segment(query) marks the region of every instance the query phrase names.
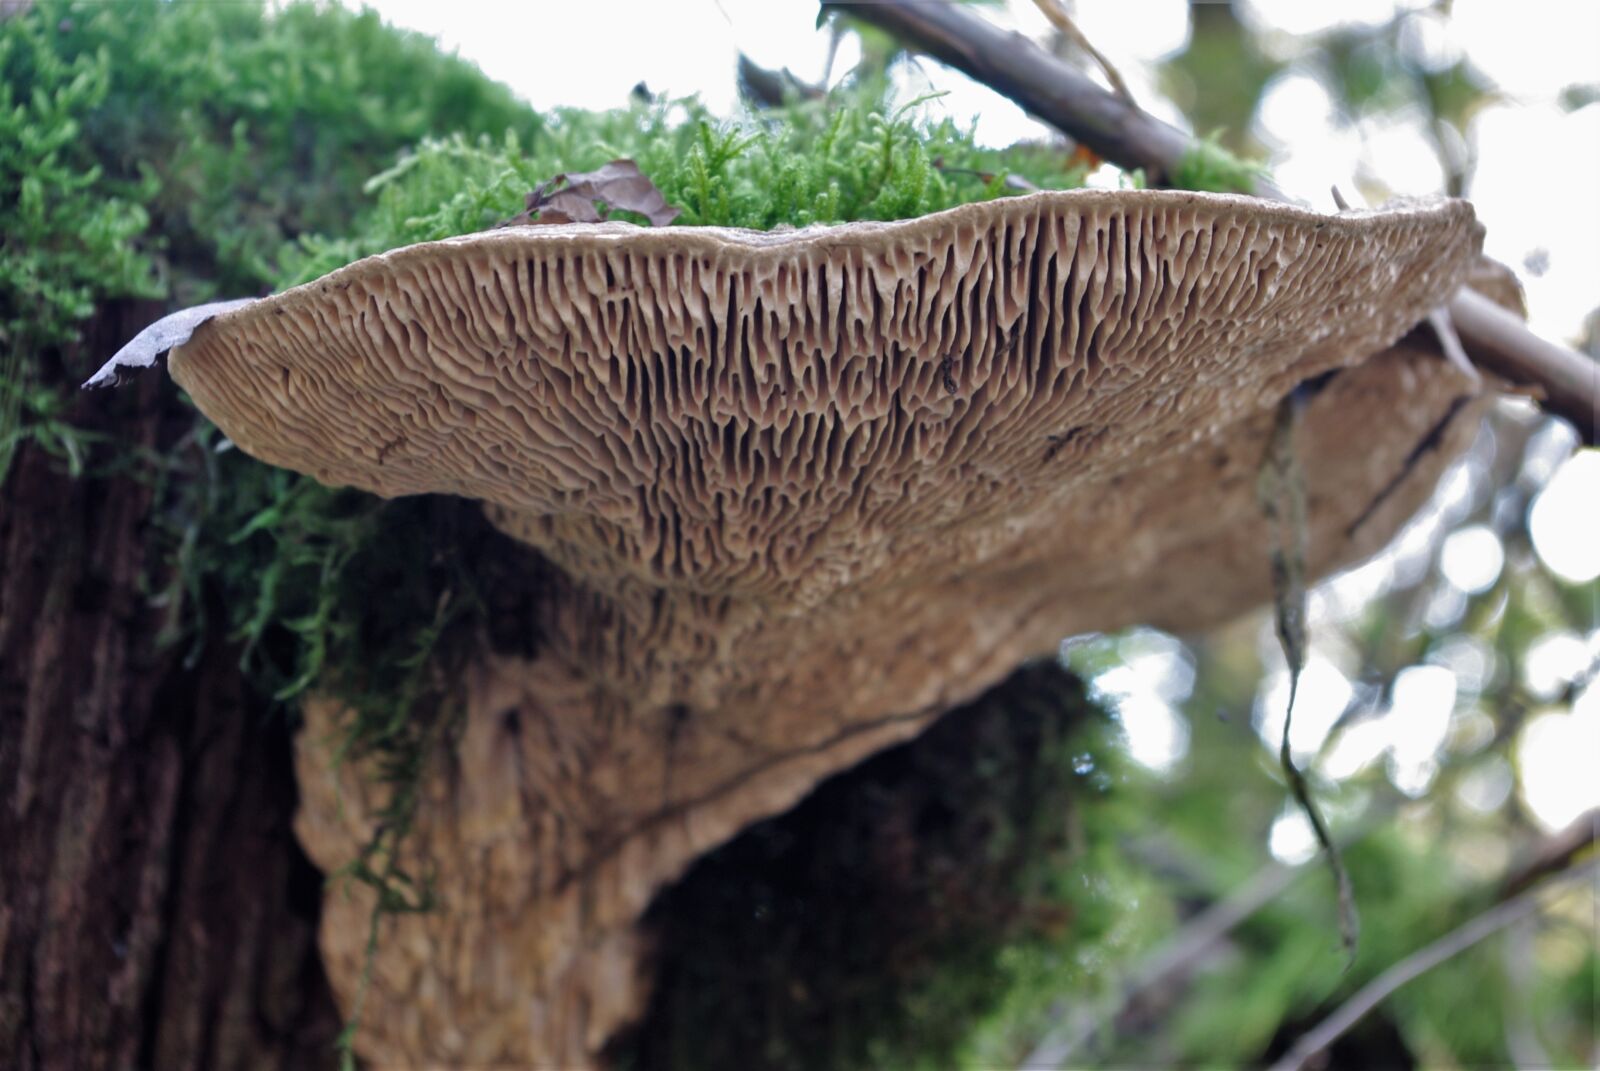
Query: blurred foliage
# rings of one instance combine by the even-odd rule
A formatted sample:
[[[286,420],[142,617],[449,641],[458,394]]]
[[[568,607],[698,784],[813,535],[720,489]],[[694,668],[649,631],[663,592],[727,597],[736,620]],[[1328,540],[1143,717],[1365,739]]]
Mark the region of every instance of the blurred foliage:
[[[1453,56],[1438,43],[1449,21],[1448,3],[1397,9],[1393,17],[1374,23],[1353,22],[1337,25],[1315,36],[1299,38],[1249,24],[1232,0],[1190,0],[1191,35],[1185,47],[1160,63],[1159,84],[1200,131],[1221,130],[1223,145],[1248,157],[1264,148],[1253,140],[1252,124],[1263,98],[1277,77],[1300,73],[1311,74],[1328,90],[1342,122],[1356,124],[1377,119],[1409,123],[1435,152],[1446,178],[1444,192],[1461,197],[1474,162],[1470,123],[1476,111],[1499,98],[1490,81],[1465,57]],[[1386,200],[1387,191],[1374,187],[1373,201]],[[1584,87],[1574,87],[1576,105]]]
[[[1364,568],[1377,578],[1378,594],[1351,605],[1335,584],[1315,592],[1311,655],[1333,665],[1351,684],[1348,701],[1314,753],[1308,768],[1346,854],[1364,922],[1358,956],[1348,973],[1338,944],[1336,893],[1321,867],[1304,865],[1288,889],[1168,980],[1166,989],[1108,1015],[1097,1044],[1075,1054],[1070,1066],[1252,1066],[1269,1061],[1364,983],[1486,908],[1504,877],[1545,833],[1525,803],[1526,771],[1515,760],[1516,742],[1531,717],[1569,707],[1587,679],[1580,666],[1556,689],[1529,676],[1527,660],[1551,635],[1596,635],[1600,625],[1600,581],[1570,584],[1542,565],[1528,534],[1529,507],[1550,467],[1569,449],[1569,432],[1529,414],[1510,410],[1497,414],[1405,544],[1410,552]],[[1268,701],[1281,702],[1282,660],[1263,614],[1186,644],[1145,630],[1073,644],[1069,662],[1101,691],[1126,666],[1149,678],[1178,668],[1192,685],[1169,697],[1188,744],[1181,762],[1144,782],[1146,822],[1133,850],[1167,876],[1152,904],[1182,921],[1252,882],[1272,866],[1266,847],[1281,826],[1297,826],[1264,720]],[[1593,1008],[1596,954],[1591,891],[1566,902],[1578,920],[1556,914],[1536,922],[1534,939],[1498,936],[1418,979],[1384,1004],[1358,1052],[1335,1053],[1334,1066],[1502,1067],[1511,1063],[1511,1037],[1531,1038],[1550,1066],[1586,1066],[1597,1040]],[[1357,746],[1380,718],[1403,725],[1395,682],[1422,665],[1450,670],[1457,688],[1454,709],[1437,751],[1414,769],[1387,747]],[[1482,591],[1462,592],[1441,574],[1439,558],[1451,532],[1491,530],[1506,554],[1503,569]],[[1120,791],[1133,795],[1141,782],[1130,778]]]
[[[1575,111],[1594,104],[1600,101],[1600,83],[1586,83],[1567,86],[1560,95],[1560,106],[1567,111]]]
[[[1333,30],[1316,41],[1313,64],[1349,122],[1372,116],[1413,120],[1435,152],[1446,178],[1444,191],[1454,196],[1463,196],[1472,163],[1469,122],[1475,111],[1498,97],[1488,80],[1466,58],[1434,60],[1424,55],[1418,39],[1430,32],[1423,24],[1447,17],[1435,10],[1398,14],[1379,26]]]
[[[1245,155],[1256,155],[1260,148],[1249,140],[1250,121],[1270,80],[1284,68],[1284,62],[1266,53],[1243,25],[1232,0],[1190,0],[1190,37],[1185,48],[1167,59],[1160,67],[1158,85],[1200,131],[1222,131],[1227,148]]]

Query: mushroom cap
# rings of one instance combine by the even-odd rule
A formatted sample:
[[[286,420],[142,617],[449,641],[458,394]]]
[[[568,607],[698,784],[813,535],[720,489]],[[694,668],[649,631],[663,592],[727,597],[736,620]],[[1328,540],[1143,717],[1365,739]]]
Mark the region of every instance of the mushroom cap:
[[[755,601],[782,613],[814,607],[842,590],[955,573],[1014,545],[1015,515],[1111,482],[1204,441],[1271,405],[1297,382],[1377,352],[1403,334],[1464,277],[1482,239],[1467,203],[1442,200],[1332,216],[1237,196],[1149,191],[1047,192],[970,205],[914,220],[766,233],[713,228],[643,229],[624,224],[516,228],[409,247],[359,261],[319,280],[216,318],[171,355],[171,373],[242,449],[269,462],[386,495],[442,491],[483,500],[496,523],[603,592],[634,585]]]

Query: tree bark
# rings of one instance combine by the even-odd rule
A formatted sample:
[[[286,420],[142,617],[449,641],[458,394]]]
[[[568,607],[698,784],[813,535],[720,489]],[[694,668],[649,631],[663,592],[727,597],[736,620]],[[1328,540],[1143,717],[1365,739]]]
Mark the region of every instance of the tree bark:
[[[18,1069],[312,1068],[329,1063],[338,1021],[314,947],[321,881],[292,839],[290,826],[295,800],[286,724],[249,692],[237,669],[237,653],[213,638],[194,667],[184,667],[181,650],[158,649],[160,614],[149,594],[164,587],[166,567],[150,528],[156,493],[149,473],[125,462],[96,473],[94,465],[128,457],[132,445],[159,451],[193,419],[161,377],[150,376],[126,391],[74,394],[66,421],[114,440],[92,453],[86,475],[71,479],[63,462],[33,443],[22,445],[0,490],[0,897],[0,1065]],[[84,334],[84,352],[105,353],[155,316],[153,306],[122,303],[105,308]],[[46,358],[45,379],[67,383],[66,368]]]

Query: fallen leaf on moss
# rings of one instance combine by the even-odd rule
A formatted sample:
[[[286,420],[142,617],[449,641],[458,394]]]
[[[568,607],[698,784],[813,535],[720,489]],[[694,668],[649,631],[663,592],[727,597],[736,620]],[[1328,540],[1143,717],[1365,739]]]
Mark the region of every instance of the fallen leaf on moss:
[[[653,227],[669,225],[682,210],[668,204],[664,196],[630,159],[614,160],[591,172],[559,174],[543,183],[527,195],[523,212],[497,225],[501,227],[544,224],[602,222],[610,211],[622,210],[643,215]]]

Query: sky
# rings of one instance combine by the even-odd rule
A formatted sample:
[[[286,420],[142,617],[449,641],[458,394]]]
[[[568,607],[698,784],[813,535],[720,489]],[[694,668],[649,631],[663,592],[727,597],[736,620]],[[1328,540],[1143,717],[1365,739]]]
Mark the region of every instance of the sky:
[[[1420,62],[1445,66],[1465,54],[1497,85],[1500,97],[1473,120],[1479,165],[1468,193],[1486,230],[1485,252],[1517,270],[1526,289],[1533,329],[1552,338],[1577,340],[1600,292],[1600,104],[1565,114],[1555,100],[1569,84],[1600,82],[1600,0],[1454,0],[1452,18],[1418,17],[1407,42]],[[697,94],[712,110],[729,115],[738,107],[733,65],[741,49],[762,67],[789,68],[808,82],[821,80],[828,47],[814,0],[595,0],[522,4],[500,0],[367,0],[391,23],[432,35],[536,106],[600,109],[624,105],[635,83],[670,96]],[[1290,65],[1267,88],[1254,132],[1273,152],[1271,167],[1279,187],[1315,208],[1331,210],[1331,184],[1352,196],[1359,175],[1408,197],[1438,193],[1444,178],[1433,153],[1403,121],[1340,122],[1329,94],[1297,59],[1305,50],[1301,37],[1341,23],[1380,24],[1402,10],[1426,7],[1420,0],[1240,0],[1241,16],[1267,32],[1270,46]],[[1401,673],[1391,711],[1326,754],[1324,776],[1343,777],[1382,760],[1398,789],[1422,793],[1472,662],[1466,651],[1458,664],[1419,666]],[[1538,711],[1518,744],[1526,804],[1552,830],[1600,801],[1592,757],[1600,752],[1600,684],[1592,684],[1572,707]],[[1185,0],[1077,0],[1071,5],[1080,28],[1120,70],[1141,105],[1169,123],[1187,125],[1155,88],[1155,64],[1187,42]],[[1600,575],[1600,453],[1579,453],[1570,440],[1552,445],[1546,462],[1551,478],[1529,519],[1536,550],[1552,570],[1576,582]],[[1140,654],[1095,683],[1101,693],[1121,706],[1131,752],[1142,763],[1160,770],[1183,758],[1188,731],[1176,709],[1188,692],[1181,645],[1147,636]],[[977,124],[979,139],[998,146],[1050,132],[996,93],[930,60],[905,72],[907,94],[945,93],[926,108]],[[1298,754],[1311,755],[1329,731],[1351,686],[1344,666],[1324,651],[1312,659],[1297,708],[1293,744]],[[1491,533],[1452,533],[1441,562],[1447,580],[1462,596],[1493,582],[1503,554]],[[1600,656],[1600,633],[1549,637],[1529,670],[1557,680]],[[1299,812],[1288,808],[1273,831],[1271,850],[1286,861],[1310,856],[1315,846]],[[1404,563],[1404,540],[1392,553],[1324,589],[1327,607]],[[1264,746],[1275,746],[1288,684],[1281,672],[1263,687],[1258,722]],[[1028,0],[1013,0],[983,15],[1022,32],[1043,37],[1049,25]],[[1449,523],[1451,481],[1412,535],[1421,544],[1427,524]],[[834,60],[834,77],[846,73],[856,58],[847,45]],[[1484,784],[1473,789],[1489,804],[1511,783]]]

